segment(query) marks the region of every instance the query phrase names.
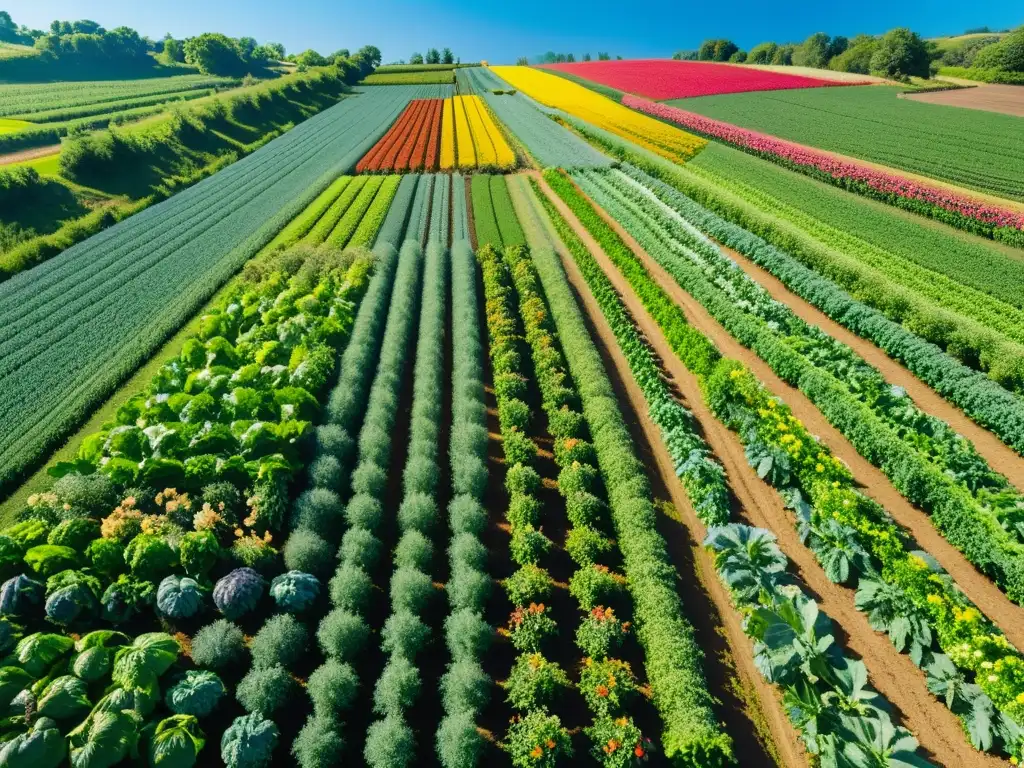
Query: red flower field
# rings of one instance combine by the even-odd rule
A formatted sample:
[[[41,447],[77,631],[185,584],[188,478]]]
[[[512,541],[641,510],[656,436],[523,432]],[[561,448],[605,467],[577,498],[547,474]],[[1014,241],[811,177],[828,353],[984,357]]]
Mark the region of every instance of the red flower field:
[[[666,60],[626,60],[543,65],[545,68],[566,72],[616,89],[658,100],[754,91],[794,89],[858,84],[851,82],[838,82],[724,64],[705,62]]]
[[[441,122],[443,99],[419,99],[412,100],[390,129],[359,162],[356,167],[357,173],[372,172],[383,172],[388,173],[409,171],[436,170]]]

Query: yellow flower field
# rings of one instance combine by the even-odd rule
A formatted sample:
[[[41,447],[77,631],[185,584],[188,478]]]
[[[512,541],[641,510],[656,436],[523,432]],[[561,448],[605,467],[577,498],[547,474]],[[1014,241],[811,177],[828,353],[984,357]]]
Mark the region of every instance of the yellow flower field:
[[[471,170],[476,168],[501,171],[513,169],[517,162],[515,154],[505,139],[500,129],[478,96],[456,96],[445,100],[442,123],[440,169],[445,170]]]
[[[707,145],[705,140],[629,109],[608,98],[563,78],[526,66],[495,66],[490,69],[513,87],[546,106],[561,110],[605,130],[614,133],[673,161],[681,163],[690,159]]]
[[[444,99],[443,110],[441,140],[440,169],[445,170],[452,170],[455,166],[456,161],[455,142],[455,127],[452,98]]]

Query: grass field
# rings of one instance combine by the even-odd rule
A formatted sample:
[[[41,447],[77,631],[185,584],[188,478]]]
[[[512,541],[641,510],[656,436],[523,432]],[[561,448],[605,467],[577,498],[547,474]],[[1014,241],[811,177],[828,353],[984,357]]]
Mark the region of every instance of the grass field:
[[[679,108],[806,145],[851,156],[1016,200],[1024,200],[1024,142],[1020,142],[1021,120],[1016,117],[898,99],[899,88],[884,85],[722,95],[669,101]]]
[[[26,128],[32,127],[33,124],[27,121],[8,118],[0,118],[0,135],[8,133],[14,133],[22,130]]]
[[[373,74],[361,81],[360,85],[406,85],[429,84],[449,84],[454,83],[455,79],[454,69],[435,70]]]

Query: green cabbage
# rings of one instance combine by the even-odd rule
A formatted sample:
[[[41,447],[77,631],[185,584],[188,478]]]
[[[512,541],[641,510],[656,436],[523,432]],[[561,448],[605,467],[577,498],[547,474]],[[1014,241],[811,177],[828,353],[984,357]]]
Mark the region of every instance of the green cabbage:
[[[17,736],[0,748],[0,768],[56,768],[63,763],[67,752],[67,745],[55,722],[47,717],[38,718],[29,732]]]
[[[274,722],[257,713],[238,717],[224,733],[221,742],[221,759],[228,768],[261,768],[269,763],[278,740],[279,732]]]
[[[165,699],[166,706],[176,714],[205,717],[213,711],[227,690],[217,673],[205,670],[188,670],[184,677],[168,690]]]
[[[178,714],[161,721],[153,733],[149,748],[149,763],[154,768],[191,768],[195,765],[197,757],[205,742],[198,725],[198,719],[193,716]]]

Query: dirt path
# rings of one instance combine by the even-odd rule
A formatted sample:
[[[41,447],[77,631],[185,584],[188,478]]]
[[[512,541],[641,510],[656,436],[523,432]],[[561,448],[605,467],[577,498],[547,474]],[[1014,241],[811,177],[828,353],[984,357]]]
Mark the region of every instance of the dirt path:
[[[1024,116],[1024,86],[972,83],[974,87],[966,89],[907,94],[902,97],[914,101],[993,112],[1015,116]]]
[[[718,243],[719,247],[775,299],[787,305],[797,316],[853,349],[859,355],[881,372],[888,383],[902,386],[922,410],[948,423],[952,428],[971,441],[992,468],[1006,476],[1018,490],[1024,491],[1024,459],[992,433],[972,420],[961,410],[946,400],[902,365],[889,357],[883,350],[844,327],[791,291],[778,279],[740,253]]]
[[[48,156],[59,153],[61,149],[61,144],[29,149],[3,155],[0,155],[0,166],[23,162]]]
[[[977,570],[933,525],[928,515],[915,507],[898,492],[883,473],[860,455],[843,435],[829,423],[813,403],[802,392],[783,381],[752,351],[739,344],[700,304],[681,288],[663,268],[658,265],[624,229],[602,209],[597,208],[600,214],[629,246],[669,296],[683,309],[690,324],[710,339],[724,355],[740,361],[773,393],[781,397],[813,435],[817,435],[850,469],[862,492],[886,508],[896,522],[909,532],[918,547],[927,551],[946,569],[965,593],[1006,635],[1008,640],[1018,648],[1024,648],[1024,610],[1017,606],[986,576]]]
[[[642,332],[661,358],[667,373],[683,395],[683,403],[691,410],[711,448],[726,470],[730,488],[737,500],[737,521],[773,530],[781,547],[790,559],[795,574],[802,579],[821,607],[835,622],[835,635],[850,653],[867,661],[873,686],[892,703],[904,725],[912,731],[932,759],[946,765],[1002,765],[1002,760],[976,752],[965,739],[958,719],[927,691],[925,677],[906,656],[898,653],[885,636],[872,630],[865,616],[854,608],[853,590],[829,582],[808,549],[804,547],[779,496],[755,474],[746,461],[740,440],[711,414],[701,397],[698,382],[675,356],[654,320],[648,315],[620,273],[560,199],[545,186],[546,192],[598,261],[634,315]],[[763,702],[779,701],[775,690],[763,682],[753,666],[751,643],[742,633],[737,612],[731,608],[714,572],[710,558],[702,551],[696,559],[710,576],[705,582],[720,606],[732,644],[737,650],[737,664],[756,679],[758,694]],[[622,353],[573,260],[563,257],[563,264],[601,340],[627,382],[632,380]],[[677,495],[682,494],[670,460],[653,425],[648,423],[644,431],[655,430],[656,440],[652,440],[659,470]],[[777,707],[767,707],[765,712],[781,750],[794,739],[791,727]],[[679,507],[696,541],[702,538],[703,528],[684,498]],[[646,414],[641,392],[632,384],[629,397],[636,412]],[[789,767],[796,755],[791,754],[782,762]]]

